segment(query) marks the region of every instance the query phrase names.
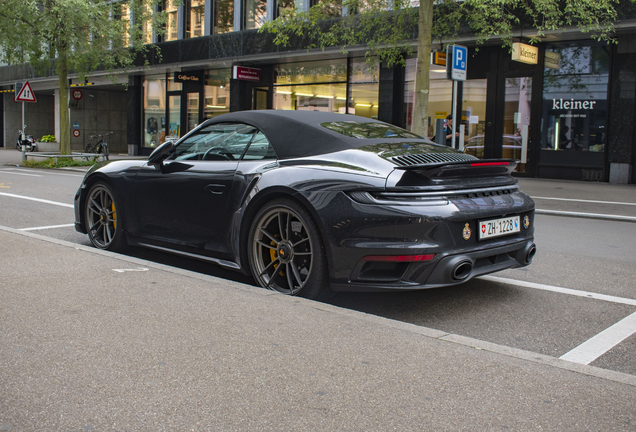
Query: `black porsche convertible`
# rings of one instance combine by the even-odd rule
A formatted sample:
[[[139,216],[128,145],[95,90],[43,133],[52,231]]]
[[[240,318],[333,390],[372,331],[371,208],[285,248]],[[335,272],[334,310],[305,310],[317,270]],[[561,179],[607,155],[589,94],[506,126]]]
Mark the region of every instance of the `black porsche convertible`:
[[[259,285],[282,293],[323,299],[336,291],[410,290],[459,284],[476,276],[530,264],[536,249],[533,240],[534,202],[520,190],[511,173],[517,163],[513,160],[484,160],[432,142],[410,132],[376,120],[337,113],[265,110],[228,113],[202,123],[178,141],[161,144],[146,160],[123,160],[100,163],[89,169],[75,197],[75,225],[97,248],[121,251],[131,244],[204,260],[250,274]]]

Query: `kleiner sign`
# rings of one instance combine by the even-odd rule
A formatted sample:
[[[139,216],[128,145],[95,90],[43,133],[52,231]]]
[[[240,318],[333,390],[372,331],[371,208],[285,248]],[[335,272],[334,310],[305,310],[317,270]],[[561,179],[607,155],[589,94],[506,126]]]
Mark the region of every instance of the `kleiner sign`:
[[[512,60],[524,63],[531,64],[538,64],[538,47],[516,42],[518,43],[513,43],[512,50]]]
[[[447,78],[454,80],[465,81],[467,73],[467,47],[458,45],[447,46]],[[448,70],[450,65],[450,71]]]

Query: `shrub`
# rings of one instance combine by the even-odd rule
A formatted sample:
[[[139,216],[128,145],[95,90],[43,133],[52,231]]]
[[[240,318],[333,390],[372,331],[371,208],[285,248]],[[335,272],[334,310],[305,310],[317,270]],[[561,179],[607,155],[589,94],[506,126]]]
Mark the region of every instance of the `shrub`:
[[[46,135],[41,138],[40,142],[56,142],[56,139],[54,135]]]

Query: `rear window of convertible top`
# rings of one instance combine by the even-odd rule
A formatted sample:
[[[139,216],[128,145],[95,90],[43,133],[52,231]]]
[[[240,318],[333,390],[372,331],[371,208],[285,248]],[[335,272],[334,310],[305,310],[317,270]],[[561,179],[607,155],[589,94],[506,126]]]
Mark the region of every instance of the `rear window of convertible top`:
[[[346,136],[361,139],[403,138],[414,139],[423,139],[422,137],[413,133],[397,127],[383,123],[371,122],[366,123],[354,121],[344,121],[340,122],[327,122],[319,124],[323,127]]]

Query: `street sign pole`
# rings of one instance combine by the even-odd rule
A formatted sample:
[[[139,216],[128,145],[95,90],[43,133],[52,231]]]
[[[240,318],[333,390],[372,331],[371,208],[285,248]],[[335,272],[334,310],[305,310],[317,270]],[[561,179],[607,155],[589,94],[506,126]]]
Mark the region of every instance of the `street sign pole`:
[[[22,121],[21,126],[22,124],[21,140],[22,146],[21,144],[22,156],[22,161],[23,163],[26,159],[26,145],[24,144],[24,140],[26,136],[26,134],[25,127],[26,129],[25,120],[25,103],[26,102],[22,101]]]
[[[457,113],[458,81],[465,81],[467,73],[467,47],[458,45],[447,46],[447,78],[453,80],[452,109],[452,122],[453,126],[451,129],[451,144],[452,148],[457,148],[456,141]]]
[[[453,90],[452,99],[453,97],[452,106],[452,124],[453,126],[451,131],[452,135],[451,147],[456,149],[456,135],[455,131],[457,123],[456,124],[457,104],[458,81],[453,79]]]

